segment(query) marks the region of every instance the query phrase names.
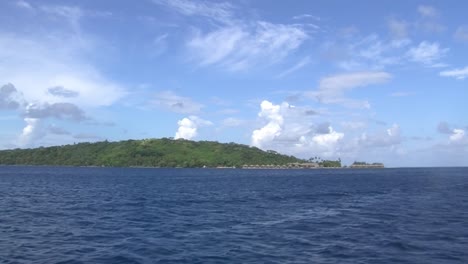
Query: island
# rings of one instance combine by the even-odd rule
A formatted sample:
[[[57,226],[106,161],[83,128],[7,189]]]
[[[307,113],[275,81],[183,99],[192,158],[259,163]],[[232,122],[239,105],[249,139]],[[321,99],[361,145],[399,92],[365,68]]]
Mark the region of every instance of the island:
[[[355,161],[351,166],[350,164],[350,168],[384,168],[384,164],[382,163],[373,163],[361,162]]]
[[[272,150],[265,151],[256,147],[234,143],[221,143],[213,141],[196,141],[168,138],[152,139],[130,140],[112,142],[104,141],[89,143],[80,143],[60,146],[42,147],[26,149],[13,149],[0,151],[0,165],[38,165],[61,166],[114,167],[147,167],[170,168],[217,168],[221,169],[232,168],[257,169],[304,169],[327,168],[343,168],[340,160],[323,160],[318,157],[307,159],[301,159],[293,156],[281,154]]]

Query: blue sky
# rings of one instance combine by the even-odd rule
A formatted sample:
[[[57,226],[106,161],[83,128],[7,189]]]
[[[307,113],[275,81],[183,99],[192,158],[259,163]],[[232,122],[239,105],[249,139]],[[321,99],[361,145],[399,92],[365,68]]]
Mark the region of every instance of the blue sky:
[[[388,166],[468,166],[468,20],[466,16],[468,4],[463,1],[252,1],[245,0],[232,2],[172,0],[113,1],[47,1],[5,0],[0,5],[0,149],[70,144],[75,142],[169,137],[242,143],[306,158],[317,156],[329,159],[341,158],[346,165],[356,160],[384,163]]]

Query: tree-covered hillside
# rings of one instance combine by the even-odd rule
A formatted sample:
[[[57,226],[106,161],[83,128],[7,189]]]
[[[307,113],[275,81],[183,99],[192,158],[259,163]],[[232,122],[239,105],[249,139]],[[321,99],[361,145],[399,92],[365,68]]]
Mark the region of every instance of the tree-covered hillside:
[[[125,167],[134,166],[157,167],[215,167],[224,166],[229,167],[247,165],[283,165],[288,163],[305,161],[291,156],[282,155],[272,151],[263,151],[257,148],[233,143],[226,144],[208,141],[200,141],[176,140],[163,138],[158,139],[132,140],[113,142],[82,143],[71,145],[48,147],[43,147],[32,149],[17,149],[0,151],[0,164],[5,165],[58,165],[81,166],[106,166]]]

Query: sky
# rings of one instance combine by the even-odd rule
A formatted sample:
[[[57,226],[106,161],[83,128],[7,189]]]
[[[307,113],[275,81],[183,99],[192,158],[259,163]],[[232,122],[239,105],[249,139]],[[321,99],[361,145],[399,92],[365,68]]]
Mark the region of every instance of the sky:
[[[378,1],[302,0],[291,1],[240,0],[231,2],[174,0],[103,1],[3,0],[0,5],[0,149],[25,148],[107,140],[111,141],[167,137],[240,143],[303,158],[341,159],[346,166],[355,161],[382,162],[389,167],[422,166],[468,166],[468,20],[466,13],[468,2],[452,0],[440,1]]]

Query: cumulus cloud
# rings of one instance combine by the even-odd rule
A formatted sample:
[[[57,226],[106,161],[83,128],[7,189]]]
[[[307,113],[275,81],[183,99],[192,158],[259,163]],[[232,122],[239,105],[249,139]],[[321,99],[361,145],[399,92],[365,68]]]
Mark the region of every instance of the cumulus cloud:
[[[36,140],[43,137],[46,133],[44,129],[43,128],[42,122],[40,119],[36,118],[31,118],[27,117],[23,119],[26,123],[26,125],[23,129],[18,142],[19,146],[24,147],[29,146]]]
[[[281,105],[275,105],[268,101],[262,101],[260,106],[261,110],[258,115],[259,117],[267,120],[268,122],[266,125],[259,129],[253,131],[252,138],[252,145],[256,146],[261,148],[265,142],[270,142],[280,135],[282,130],[282,126],[284,121],[283,117],[280,112],[282,108],[288,108],[290,104],[284,103]]]
[[[274,149],[284,153],[293,154],[315,153],[326,157],[335,155],[339,148],[339,142],[344,138],[344,133],[337,132],[332,128],[328,122],[315,124],[310,120],[311,116],[306,115],[303,109],[293,106],[286,102],[277,105],[265,100],[260,105],[260,111],[258,114],[259,119],[264,122],[263,126],[253,131],[251,139],[252,145],[263,149]]]
[[[53,118],[69,120],[74,121],[82,121],[87,119],[84,113],[80,108],[73,104],[69,103],[58,103],[50,104],[46,103],[41,105],[37,104],[29,104],[26,108],[25,115],[30,118],[38,119],[49,118]]]
[[[212,122],[201,118],[196,116],[189,116],[178,121],[178,125],[179,127],[175,135],[175,139],[185,139],[190,140],[197,136],[198,134],[198,130],[200,127],[213,125],[212,124]]]
[[[9,83],[5,85],[3,85],[0,89],[0,110],[4,109],[8,110],[12,110],[16,109],[20,107],[19,97],[18,92],[13,84]]]
[[[449,52],[449,48],[441,48],[439,44],[435,42],[431,43],[426,41],[423,41],[416,47],[411,48],[407,53],[408,58],[415,62],[421,63],[427,66],[434,67],[439,67],[444,65],[440,63],[439,64],[439,60],[445,56]]]
[[[392,146],[399,145],[402,141],[400,126],[396,124],[391,125],[393,126],[383,131],[372,134],[363,133],[359,140],[359,145],[369,148],[380,147],[387,147]]]
[[[369,108],[370,104],[366,101],[360,101],[351,99],[345,97],[345,93],[355,88],[384,83],[390,81],[391,75],[385,72],[356,72],[354,73],[348,73],[329,76],[321,79],[318,90],[307,93],[307,96],[311,97],[325,104],[340,104],[346,107],[353,108]]]
[[[340,133],[333,130],[332,126],[328,126],[327,129],[326,133],[322,132],[319,134],[312,137],[312,141],[317,144],[317,145],[322,147],[329,148],[336,145],[336,143],[344,137],[344,133]],[[301,141],[304,141],[302,140],[306,138],[305,137],[301,137]]]
[[[443,71],[438,74],[441,76],[448,77],[452,77],[458,79],[458,80],[462,80],[468,77],[468,65],[467,67],[458,69],[455,69]]]
[[[461,129],[453,129],[452,133],[449,138],[451,142],[455,143],[460,142],[461,142],[466,139],[466,134],[465,130]]]
[[[194,114],[200,112],[204,105],[194,101],[191,98],[187,97],[180,96],[171,91],[164,91],[162,92],[156,93],[154,99],[150,101],[151,104],[173,112],[185,114]]]

